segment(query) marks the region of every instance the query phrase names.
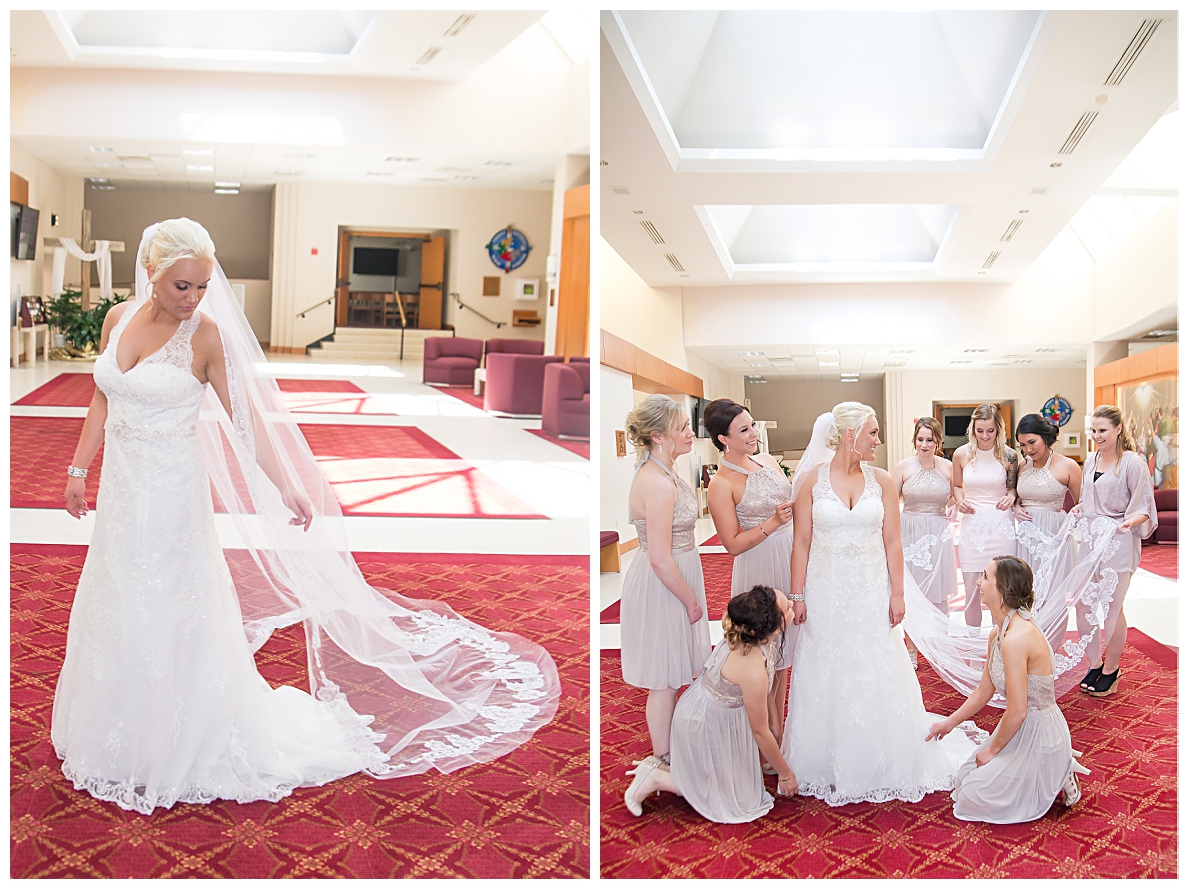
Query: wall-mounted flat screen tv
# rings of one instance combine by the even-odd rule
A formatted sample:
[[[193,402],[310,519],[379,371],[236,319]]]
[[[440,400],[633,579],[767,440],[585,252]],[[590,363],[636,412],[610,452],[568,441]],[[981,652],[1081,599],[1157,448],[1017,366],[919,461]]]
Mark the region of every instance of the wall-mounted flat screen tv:
[[[359,275],[399,276],[401,251],[396,249],[365,247],[355,247],[353,253],[353,273]]]
[[[694,413],[692,425],[694,429],[696,437],[701,438],[711,438],[705,427],[705,411],[710,401],[703,398],[694,397]]]
[[[944,423],[944,434],[947,438],[953,436],[966,438],[968,429],[970,422],[971,412],[963,414],[947,414],[943,417]]]
[[[12,203],[13,210],[13,229],[12,258],[20,260],[32,260],[36,258],[36,252],[39,217],[39,211],[30,207]]]

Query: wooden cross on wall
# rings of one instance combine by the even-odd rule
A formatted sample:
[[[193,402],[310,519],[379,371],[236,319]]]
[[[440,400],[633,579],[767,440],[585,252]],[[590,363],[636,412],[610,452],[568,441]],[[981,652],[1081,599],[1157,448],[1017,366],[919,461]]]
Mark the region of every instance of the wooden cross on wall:
[[[79,247],[86,253],[93,253],[96,244],[92,238],[91,227],[91,211],[85,208],[82,212],[82,235],[78,243]],[[82,269],[81,283],[82,305],[83,310],[91,308],[91,261],[81,261]],[[110,252],[124,252],[124,241],[110,241]],[[62,246],[61,241],[57,238],[46,238],[42,241],[46,247],[57,247]]]

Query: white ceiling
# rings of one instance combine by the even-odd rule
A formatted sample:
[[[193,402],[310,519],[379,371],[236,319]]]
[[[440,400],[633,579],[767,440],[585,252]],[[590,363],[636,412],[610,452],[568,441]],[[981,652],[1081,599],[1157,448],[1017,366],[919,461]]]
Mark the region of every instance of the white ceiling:
[[[649,285],[689,287],[757,282],[1015,281],[1105,183],[1176,101],[1177,13],[1093,11],[1030,13],[602,13],[602,235]],[[788,246],[805,232],[805,215],[786,208],[885,205],[884,219],[858,217],[853,230],[863,232],[868,254],[886,261],[865,266],[797,263],[798,249]],[[959,207],[940,243],[920,221],[904,230],[912,207]],[[1105,83],[1146,19],[1163,19],[1119,84]],[[761,206],[767,223],[752,225],[751,244],[735,242]],[[1095,116],[1071,151],[1061,149],[1087,114]],[[723,236],[723,215],[731,223],[749,214],[732,239]],[[1147,185],[1147,195],[1176,195],[1167,182]],[[811,53],[790,52],[780,36],[807,46],[817,41]],[[819,257],[848,258],[829,244],[817,247]],[[827,228],[842,237],[845,228],[839,215]],[[1142,167],[1129,174],[1127,187],[1142,176]],[[937,243],[933,261],[918,261]]]
[[[570,116],[587,113],[572,100],[578,69],[593,43],[592,23],[571,11],[202,12],[13,11],[12,15],[12,138],[65,175],[108,179],[116,188],[212,190],[216,181],[240,182],[246,190],[299,179],[376,184],[429,184],[465,187],[551,189],[557,160],[587,136]],[[574,39],[585,23],[588,41]]]

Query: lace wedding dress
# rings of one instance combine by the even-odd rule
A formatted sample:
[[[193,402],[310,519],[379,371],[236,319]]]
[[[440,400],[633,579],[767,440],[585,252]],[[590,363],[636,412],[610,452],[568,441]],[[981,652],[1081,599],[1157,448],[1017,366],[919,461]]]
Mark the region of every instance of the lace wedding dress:
[[[925,713],[920,687],[903,641],[903,630],[890,626],[889,607],[891,588],[882,533],[884,512],[881,488],[870,465],[861,464],[866,484],[860,498],[849,511],[831,487],[829,461],[819,467],[813,489],[811,546],[804,589],[807,617],[800,630],[792,669],[790,703],[781,750],[797,778],[801,794],[815,796],[834,806],[855,802],[919,801],[929,792],[952,789],[958,768],[976,749],[966,732],[987,737],[969,722],[940,741],[924,741],[931,723],[942,718]]]

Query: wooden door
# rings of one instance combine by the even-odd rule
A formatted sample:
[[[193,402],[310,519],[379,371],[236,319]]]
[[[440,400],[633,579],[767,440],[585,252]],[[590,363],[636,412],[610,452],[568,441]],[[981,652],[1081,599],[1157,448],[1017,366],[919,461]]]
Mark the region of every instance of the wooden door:
[[[432,237],[422,245],[420,303],[418,318],[418,327],[423,329],[441,330],[443,313],[444,285],[445,237]]]
[[[554,353],[566,357],[588,355],[589,347],[590,217],[590,187],[588,185],[566,191],[564,198],[564,216],[558,294],[556,338]]]
[[[350,268],[350,243],[351,233],[345,230],[339,232],[339,239],[336,286],[336,309],[335,314],[337,327],[344,327],[348,325]]]

